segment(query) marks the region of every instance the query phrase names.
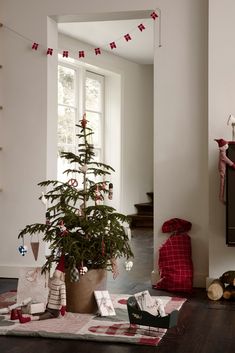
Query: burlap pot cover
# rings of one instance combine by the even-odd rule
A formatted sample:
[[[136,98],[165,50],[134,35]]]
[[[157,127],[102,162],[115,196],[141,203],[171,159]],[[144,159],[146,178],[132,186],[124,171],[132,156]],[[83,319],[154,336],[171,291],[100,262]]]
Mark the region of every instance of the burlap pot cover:
[[[67,307],[67,311],[77,313],[96,313],[97,309],[96,301],[94,295],[94,290],[105,290],[107,281],[107,271],[103,269],[93,269],[88,271],[85,275],[81,276],[78,282],[71,282],[69,277],[69,273],[66,273],[66,285]]]

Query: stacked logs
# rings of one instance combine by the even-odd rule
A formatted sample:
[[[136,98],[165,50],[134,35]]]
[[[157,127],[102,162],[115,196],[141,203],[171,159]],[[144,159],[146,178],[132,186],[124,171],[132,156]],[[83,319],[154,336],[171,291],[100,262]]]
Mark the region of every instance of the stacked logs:
[[[212,300],[218,300],[222,298],[227,299],[231,299],[235,298],[235,271],[227,271],[218,279],[213,280],[212,282],[209,286],[207,292],[208,298]]]

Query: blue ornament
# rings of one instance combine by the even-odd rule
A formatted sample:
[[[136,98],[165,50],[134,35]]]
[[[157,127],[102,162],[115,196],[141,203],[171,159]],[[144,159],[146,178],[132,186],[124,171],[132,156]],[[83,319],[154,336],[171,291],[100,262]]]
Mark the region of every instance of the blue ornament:
[[[18,247],[18,250],[22,256],[26,256],[25,255],[27,252],[27,247],[23,245],[22,245]]]

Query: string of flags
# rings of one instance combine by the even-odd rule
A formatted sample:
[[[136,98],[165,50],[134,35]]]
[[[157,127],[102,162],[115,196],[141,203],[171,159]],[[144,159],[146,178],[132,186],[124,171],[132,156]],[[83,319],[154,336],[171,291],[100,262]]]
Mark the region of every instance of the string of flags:
[[[102,47],[98,47],[94,48],[94,54],[97,56],[102,54],[102,50],[104,47],[108,47],[112,50],[115,50],[118,46],[117,42],[121,40],[121,39],[126,41],[127,42],[131,41],[133,39],[131,34],[133,34],[131,32],[125,34],[119,38],[107,44]],[[24,36],[12,29],[7,26],[0,24],[0,27],[4,27],[9,30],[13,32],[24,39],[30,42],[31,42],[31,49],[34,51],[40,50],[38,49],[43,48],[45,49],[45,46]],[[159,20],[159,47],[161,47],[161,32],[160,34],[161,27],[160,29],[161,23],[161,14],[160,9],[151,12],[150,15],[153,21]],[[47,47],[45,51],[46,55],[49,56],[53,56],[54,53],[59,51],[58,49],[50,47]],[[85,58],[86,54],[87,53],[83,50],[77,50],[77,55],[79,59],[84,58]],[[63,58],[68,58],[69,56],[70,51],[74,53],[74,50],[62,50],[62,54]],[[146,29],[146,25],[143,24],[145,23],[140,23],[137,27],[136,29],[142,32]]]

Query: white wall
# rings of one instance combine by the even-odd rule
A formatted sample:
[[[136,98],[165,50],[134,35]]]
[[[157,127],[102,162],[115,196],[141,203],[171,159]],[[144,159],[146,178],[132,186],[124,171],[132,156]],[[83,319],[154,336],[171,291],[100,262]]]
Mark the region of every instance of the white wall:
[[[155,106],[155,156],[154,160],[155,166],[155,225],[156,229],[155,244],[156,249],[169,236],[161,234],[161,226],[165,220],[175,217],[183,218],[192,222],[192,229],[190,233],[192,240],[192,249],[194,268],[194,285],[203,286],[208,272],[208,173],[207,150],[207,2],[203,0],[182,0],[173,3],[169,1],[162,3],[162,24],[163,46],[157,52],[155,60],[155,94],[154,98]],[[159,257],[156,253],[156,263]]]
[[[234,39],[235,25],[234,21],[235,5],[234,0],[227,0],[223,1],[223,6],[221,6],[221,2],[217,0],[209,1],[210,14],[209,19],[209,133],[208,137],[209,147],[209,169],[210,191],[209,206],[210,212],[209,243],[209,277],[214,278],[221,276],[223,272],[235,269],[235,248],[226,246],[225,241],[226,236],[225,227],[225,206],[218,201],[219,185],[219,174],[217,170],[218,156],[218,148],[214,138],[223,138],[228,140],[232,139],[231,127],[226,125],[229,114],[235,114],[235,72],[234,68],[235,58],[235,50]]]
[[[167,236],[161,234],[160,228],[164,220],[173,217],[181,217],[189,220],[194,224],[191,232],[195,278],[195,284],[203,285],[206,275],[218,277],[223,271],[233,267],[234,250],[225,246],[224,217],[224,208],[217,200],[218,175],[216,169],[216,161],[218,152],[213,139],[220,136],[228,139],[230,134],[224,124],[227,114],[234,111],[234,51],[233,44],[234,22],[232,16],[235,10],[233,0],[224,0],[222,6],[219,0],[210,1],[209,15],[206,0],[158,0],[137,0],[132,2],[108,0],[100,0],[97,7],[95,1],[69,0],[33,1],[27,0],[2,0],[0,4],[0,12],[4,23],[28,37],[36,39],[40,42],[46,43],[46,15],[86,15],[103,12],[138,10],[160,7],[162,11],[162,48],[156,48],[154,82],[155,88],[154,141],[155,233],[155,251]],[[46,78],[46,66],[47,58],[28,51],[16,37],[6,32],[4,36],[3,50],[4,80],[4,104],[6,108],[2,116],[1,127],[4,131],[2,161],[4,166],[1,170],[5,192],[0,195],[1,225],[1,237],[3,246],[0,252],[2,265],[10,263],[20,265],[30,260],[18,258],[15,248],[17,228],[42,216],[41,206],[36,199],[38,192],[35,188],[36,182],[44,179],[47,174],[46,167],[46,109],[47,105]],[[207,42],[208,24],[209,17],[209,120],[207,109],[208,102],[207,87],[208,82],[207,61],[208,47]],[[134,149],[131,134],[128,148]],[[130,177],[127,169],[125,177]],[[127,121],[128,129],[132,122]],[[137,168],[134,162],[131,168]],[[210,247],[208,252],[208,239]],[[130,182],[136,182],[130,178]]]
[[[56,123],[56,89],[55,78],[56,58],[45,56],[45,47],[56,45],[56,23],[47,17],[51,15],[69,14],[87,14],[99,11],[104,12],[132,9],[136,6],[124,7],[106,1],[99,3],[99,10],[94,6],[94,2],[72,1],[42,1],[38,2],[26,0],[3,0],[0,4],[0,10],[2,22],[25,37],[44,45],[44,51],[32,52],[31,43],[3,28],[3,40],[1,44],[2,62],[4,68],[2,75],[4,86],[4,96],[3,100],[4,110],[1,114],[1,130],[3,134],[1,142],[4,147],[1,160],[1,172],[2,184],[4,191],[0,194],[1,228],[0,233],[2,244],[0,251],[0,276],[7,277],[17,276],[16,270],[19,266],[35,264],[31,252],[25,257],[20,256],[17,249],[20,244],[17,240],[18,233],[25,225],[37,222],[44,222],[44,207],[38,200],[40,193],[37,183],[48,178],[55,178],[55,161],[56,133],[55,129]],[[123,107],[122,116],[122,127],[125,133],[122,142],[123,155],[123,192],[126,198],[122,202],[129,202],[122,209],[127,212],[134,202],[140,202],[152,185],[152,173],[141,183],[143,170],[152,168],[152,164],[144,157],[140,170],[136,179],[136,168],[142,155],[136,155],[136,160],[129,162],[128,154],[133,152],[136,143],[139,153],[151,145],[147,143],[140,149],[141,130],[138,125],[130,122],[129,117],[133,116],[144,125],[147,121],[152,122],[152,103],[151,94],[146,97],[139,92],[133,92],[133,82],[140,87],[142,80],[152,79],[151,71],[140,66],[126,62],[126,69],[121,64],[119,70],[126,73],[123,82],[124,91],[128,93],[132,103],[135,99],[134,93],[138,95],[133,110],[127,105]],[[44,263],[44,247],[41,243],[38,265]],[[146,99],[149,109],[145,115],[144,105],[139,104],[142,97]],[[132,167],[132,163],[135,168],[131,171],[126,170]],[[125,181],[130,182],[130,186],[124,185]],[[30,248],[30,239],[25,242]],[[125,70],[130,72],[129,77]],[[139,188],[145,191],[140,192]]]

